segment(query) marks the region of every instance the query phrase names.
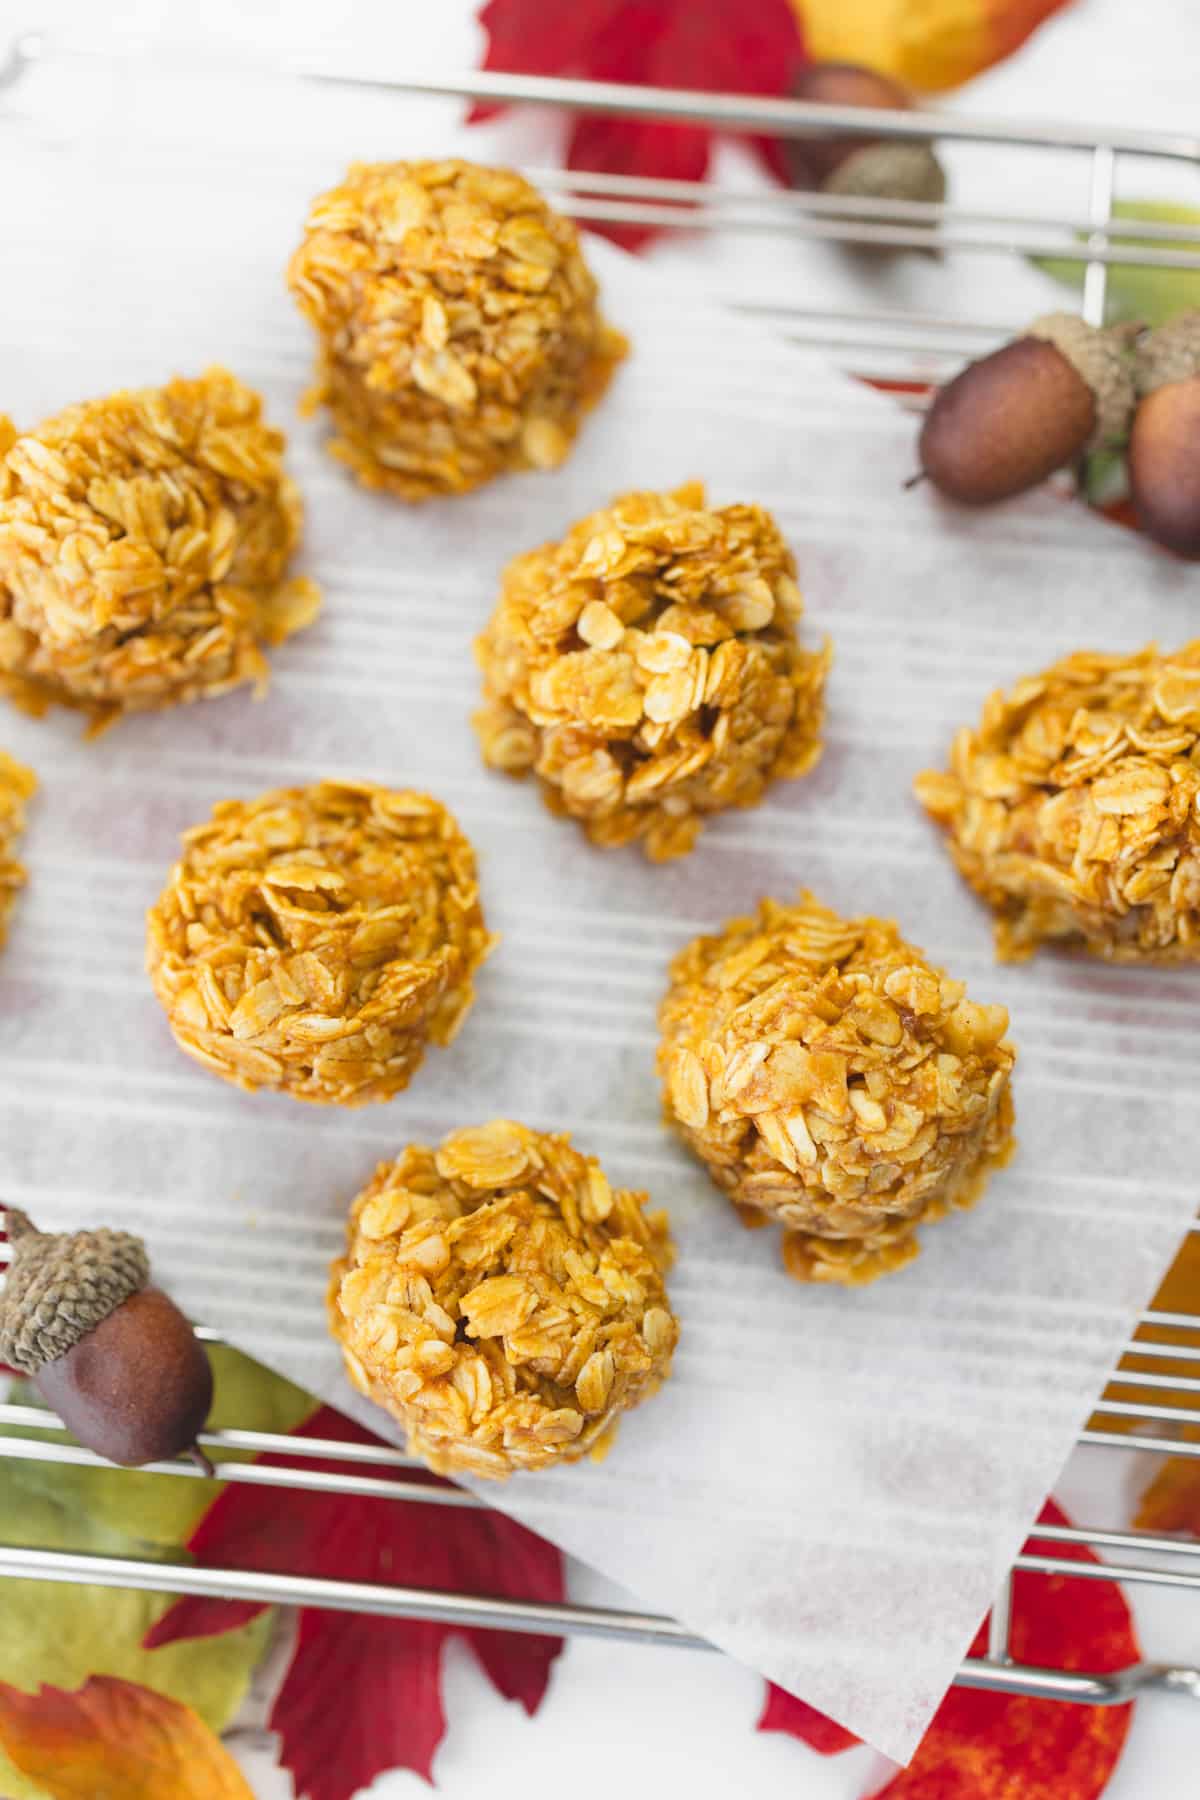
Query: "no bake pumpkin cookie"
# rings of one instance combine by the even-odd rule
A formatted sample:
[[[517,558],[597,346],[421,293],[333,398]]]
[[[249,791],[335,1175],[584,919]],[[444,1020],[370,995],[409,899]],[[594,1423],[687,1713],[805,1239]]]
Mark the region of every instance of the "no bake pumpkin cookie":
[[[898,1268],[918,1254],[917,1226],[973,1202],[1012,1149],[1011,1047],[1005,1008],[977,1004],[888,921],[872,918],[844,919],[805,894],[792,906],[764,899],[755,915],[729,920],[717,935],[696,937],[674,960],[661,1014],[660,1062],[668,1119],[736,1206],[784,1226],[784,1263],[798,1279],[858,1284]]]
[[[567,1138],[502,1120],[453,1133],[436,1148],[412,1144],[392,1163],[383,1163],[351,1208],[346,1257],[335,1265],[330,1293],[330,1327],[342,1346],[351,1380],[405,1426],[410,1449],[439,1472],[498,1477],[578,1459],[596,1448],[621,1415],[652,1394],[668,1373],[678,1333],[662,1279],[671,1254],[665,1215],[645,1212],[645,1194],[612,1188],[596,1160],[577,1151]]]
[[[302,1100],[352,1105],[389,1098],[408,1085],[429,1043],[448,1045],[473,1001],[472,974],[492,948],[480,907],[474,853],[449,813],[431,796],[360,783],[326,781],[309,788],[277,790],[248,803],[229,800],[215,807],[211,821],[186,833],[182,854],[148,919],[148,969],[179,1046],[202,1065],[243,1087],[276,1087]]]

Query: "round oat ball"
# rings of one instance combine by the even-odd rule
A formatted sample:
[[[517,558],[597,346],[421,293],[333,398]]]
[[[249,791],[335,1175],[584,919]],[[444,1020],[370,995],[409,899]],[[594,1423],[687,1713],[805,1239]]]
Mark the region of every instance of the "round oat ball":
[[[355,1387],[389,1411],[406,1430],[410,1450],[439,1472],[498,1477],[572,1461],[600,1448],[620,1417],[654,1392],[668,1374],[679,1330],[662,1282],[672,1254],[665,1214],[645,1213],[646,1194],[612,1188],[596,1160],[574,1149],[568,1137],[501,1120],[453,1133],[436,1149],[414,1144],[380,1168],[350,1208],[347,1256],[334,1265],[329,1300],[331,1325]]]
[[[989,1174],[1012,1152],[1011,1046],[1005,1039],[1009,1016],[1003,1007],[976,1004],[887,920],[843,919],[805,894],[792,906],[765,899],[754,916],[731,919],[717,935],[697,937],[674,959],[662,1008],[659,1059],[668,1118],[749,1223],[771,1220],[784,1226],[784,1264],[797,1279],[861,1284],[902,1266],[918,1254],[917,1226],[977,1200]]]
[[[480,907],[473,850],[446,809],[427,795],[359,783],[325,781],[312,787],[276,790],[248,803],[228,800],[215,807],[211,821],[185,834],[182,855],[148,918],[147,967],[180,1048],[206,1067],[245,1088],[277,1088],[301,1100],[348,1105],[387,1099],[407,1086],[429,1044],[449,1044],[473,1001],[472,976],[492,947]]]
[[[510,170],[444,160],[352,165],[344,181],[315,201],[287,273],[291,292],[319,335],[320,364],[311,403],[328,405],[336,433],[330,448],[364,484],[412,501],[467,491],[510,469],[554,468],[566,458],[584,412],[600,397],[627,345],[598,314],[596,283],[586,264],[574,225],[553,211],[530,184]]]
[[[320,598],[311,581],[283,578],[299,539],[302,512],[297,490],[282,469],[283,435],[264,423],[261,398],[223,369],[211,368],[202,376],[74,405],[23,436],[0,418],[0,690],[36,713],[54,701],[86,710],[98,726],[125,712],[217,695],[244,682],[266,685],[265,650],[313,620]]]
[[[802,648],[795,627],[802,610],[793,558],[769,513],[752,505],[707,508],[703,485],[695,481],[669,493],[633,492],[572,526],[563,540],[522,554],[508,565],[492,620],[476,645],[486,701],[474,720],[486,763],[514,775],[536,774],[550,810],[578,819],[592,842],[605,847],[640,841],[650,860],[663,861],[691,850],[708,813],[758,804],[771,779],[802,776],[818,760],[828,651]]]
[[[18,892],[25,882],[25,871],[17,856],[17,848],[25,823],[25,806],[36,790],[37,780],[30,770],[0,750],[0,949],[4,945],[9,917]]]
[[[994,911],[997,956],[1020,961],[1049,941],[1118,962],[1188,963],[1200,958],[1200,638],[1169,655],[1151,646],[1131,656],[1080,651],[988,699],[978,729],[963,728],[954,740],[949,771],[926,771],[916,781],[917,797],[946,833],[949,848],[962,876]]]

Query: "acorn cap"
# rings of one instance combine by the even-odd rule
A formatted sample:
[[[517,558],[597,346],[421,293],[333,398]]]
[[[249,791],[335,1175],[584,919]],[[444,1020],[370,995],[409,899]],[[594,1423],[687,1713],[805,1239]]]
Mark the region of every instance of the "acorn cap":
[[[0,1361],[32,1377],[45,1365],[64,1356],[130,1296],[148,1285],[149,1261],[143,1240],[131,1234],[106,1228],[61,1234],[39,1232],[21,1210],[8,1208],[5,1222],[13,1251],[0,1304]]]
[[[1023,334],[1050,343],[1069,361],[1092,392],[1095,405],[1095,424],[1084,450],[1091,451],[1121,443],[1126,439],[1136,400],[1133,372],[1129,352],[1131,339],[1140,328],[1126,323],[1103,329],[1091,325],[1075,314],[1056,312],[1036,318]]]
[[[1166,385],[1190,379],[1200,373],[1200,310],[1193,310],[1182,314],[1154,330],[1139,344],[1136,359],[1136,378],[1139,395],[1147,395]]]
[[[823,193],[855,198],[874,198],[940,203],[946,195],[946,173],[928,143],[880,141],[854,149],[820,185]]]

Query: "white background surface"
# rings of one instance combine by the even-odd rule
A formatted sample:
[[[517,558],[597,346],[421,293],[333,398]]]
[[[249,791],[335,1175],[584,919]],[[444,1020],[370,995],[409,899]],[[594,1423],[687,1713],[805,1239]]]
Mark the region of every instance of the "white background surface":
[[[461,1650],[451,1653],[447,1682],[450,1731],[437,1763],[439,1786],[452,1797],[485,1791],[496,1800],[560,1780],[568,1756],[572,1791],[585,1799],[620,1787],[633,1796],[656,1794],[688,1773],[693,1792],[765,1794],[778,1788],[805,1796],[856,1796],[877,1761],[864,1751],[826,1764],[789,1739],[755,1737],[751,1727],[762,1697],[758,1679],[716,1657],[575,1643],[561,1660],[546,1704],[535,1722],[496,1698]],[[1194,72],[1200,57],[1200,21],[1165,0],[1138,8],[1136,33],[1120,0],[1083,0],[1071,13],[1047,27],[1016,59],[949,103],[997,112],[1105,118],[1135,124],[1195,126]],[[1108,1792],[1112,1800],[1194,1800],[1194,1770],[1200,1755],[1200,1712],[1181,1700],[1142,1704],[1125,1764]],[[874,282],[910,299],[919,292],[977,316],[1014,318],[1040,304],[1045,291],[1035,279],[998,262],[962,264],[959,272],[936,271],[912,258],[907,266],[876,272]],[[460,66],[478,57],[467,7],[443,0],[438,6],[394,5],[386,8],[386,36],[419,66]],[[194,40],[200,31],[265,46],[279,42],[274,7],[186,9],[157,4],[117,9],[109,23]],[[1091,1452],[1059,1489],[1060,1499],[1093,1522],[1123,1517],[1117,1475]],[[1200,1625],[1193,1609],[1139,1606],[1148,1647],[1155,1653],[1200,1656]],[[313,20],[310,35],[346,51],[369,47],[377,10],[363,6],[326,6]],[[809,294],[844,291],[847,275],[832,253],[796,251],[791,259]],[[480,138],[480,152],[533,159],[552,128],[533,121]],[[1016,161],[1000,177],[976,168],[961,174],[973,195],[1037,202],[1036,176],[1021,190]],[[656,250],[654,259],[688,273],[704,262],[705,246],[693,243]],[[94,32],[96,21],[85,3],[53,9],[70,27]],[[289,1790],[255,1757],[253,1779],[264,1800]],[[581,1572],[572,1589],[580,1598],[613,1597],[613,1591]],[[389,1796],[417,1791],[415,1777],[381,1779],[372,1792]],[[773,277],[786,293],[794,272],[776,258]],[[756,245],[744,260],[765,268],[771,251]],[[300,11],[290,10],[292,41]],[[1152,191],[1168,191],[1161,176]]]

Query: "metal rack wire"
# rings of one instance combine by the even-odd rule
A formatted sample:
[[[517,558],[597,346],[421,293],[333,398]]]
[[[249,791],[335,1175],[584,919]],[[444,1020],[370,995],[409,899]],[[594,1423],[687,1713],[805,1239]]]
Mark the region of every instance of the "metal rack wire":
[[[1186,225],[1113,219],[1118,161],[1127,156],[1174,160],[1200,170],[1200,137],[908,111],[904,113],[821,107],[795,102],[481,73],[428,77],[339,69],[292,59],[253,71],[271,77],[688,122],[769,136],[845,133],[1078,153],[1087,179],[1079,208],[1044,216],[947,204],[860,201],[812,193],[723,189],[709,184],[587,174],[559,169],[530,171],[561,207],[579,219],[694,231],[714,227],[858,246],[1006,256],[1052,255],[1078,261],[1085,269],[1082,311],[1093,324],[1103,321],[1111,265],[1200,271],[1200,232]],[[245,1599],[502,1629],[519,1629],[703,1650],[711,1647],[673,1619],[637,1611],[570,1604],[552,1605],[317,1578],[0,1545],[0,1575]],[[897,358],[914,382],[927,381],[1005,337],[1012,324],[889,308],[847,312],[741,296],[733,304],[768,318],[788,334],[832,351],[851,372],[872,379],[894,378]],[[231,1429],[201,1435],[221,1480],[457,1509],[486,1505],[469,1491],[396,1477],[415,1462],[397,1449]],[[1082,1447],[1200,1457],[1200,1438],[1181,1435],[1200,1424],[1200,1379],[1173,1366],[1200,1362],[1200,1314],[1150,1311],[1125,1349],[1141,1366],[1115,1370],[1096,1412],[1100,1419],[1132,1421],[1132,1431],[1090,1426],[1079,1439]],[[1044,1525],[1013,1569],[1200,1592],[1200,1542],[1156,1534]],[[1108,1706],[1151,1688],[1200,1697],[1200,1669],[1146,1662],[1114,1674],[1048,1670],[1017,1664],[1010,1655],[1012,1574],[994,1604],[987,1653],[963,1663],[958,1682],[976,1688]],[[0,1438],[0,1457],[83,1466],[109,1466],[69,1441],[56,1417],[0,1404],[0,1425],[20,1430]],[[53,44],[29,35],[15,42],[0,67],[0,97],[42,59],[112,62],[111,45]],[[234,1450],[323,1461],[321,1470],[226,1460]],[[1057,1544],[1108,1552],[1114,1561],[1086,1564],[1054,1552]],[[183,1461],[151,1465],[163,1479],[201,1479],[197,1466]],[[1162,1393],[1162,1402],[1119,1398],[1130,1387]]]
[[[0,1543],[0,1575],[307,1606],[497,1629],[512,1629],[704,1650],[712,1647],[672,1618],[642,1612],[569,1603],[556,1605],[326,1579],[306,1575],[203,1568],[180,1562],[41,1550]],[[453,1485],[435,1486],[394,1473],[419,1466],[413,1458],[390,1446],[293,1437],[271,1432],[228,1429],[200,1434],[221,1481],[442,1507],[477,1509],[488,1503]],[[1200,1697],[1200,1668],[1149,1663],[1106,1674],[1039,1669],[1013,1662],[1008,1651],[1012,1589],[1010,1576],[995,1601],[987,1655],[966,1660],[957,1679],[962,1686],[1103,1705],[1118,1704],[1148,1688]],[[1166,1372],[1115,1369],[1095,1415],[1146,1425],[1200,1426],[1200,1406],[1187,1398],[1200,1393],[1200,1378],[1170,1373],[1173,1361],[1200,1361],[1200,1315],[1147,1311],[1124,1353],[1165,1366]],[[1200,1592],[1200,1542],[1144,1532],[1047,1525],[1037,1527],[1037,1542],[1109,1552],[1121,1560],[1089,1564],[1039,1549],[1018,1556],[1014,1570],[1143,1584]],[[0,1458],[108,1469],[103,1459],[69,1441],[57,1416],[12,1404],[2,1404],[0,1426],[23,1428],[12,1436],[0,1436]],[[1081,1434],[1080,1445],[1200,1457],[1200,1441],[1091,1426]],[[323,1461],[328,1469],[271,1466],[224,1459],[232,1451]],[[148,1472],[167,1478],[203,1479],[195,1463],[181,1460],[150,1465]],[[1173,1397],[1167,1404],[1121,1400],[1115,1396],[1132,1385]],[[1156,1341],[1163,1330],[1194,1335],[1196,1344]],[[219,1341],[219,1333],[201,1327],[205,1341]]]

